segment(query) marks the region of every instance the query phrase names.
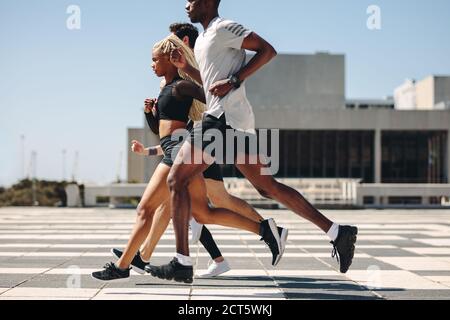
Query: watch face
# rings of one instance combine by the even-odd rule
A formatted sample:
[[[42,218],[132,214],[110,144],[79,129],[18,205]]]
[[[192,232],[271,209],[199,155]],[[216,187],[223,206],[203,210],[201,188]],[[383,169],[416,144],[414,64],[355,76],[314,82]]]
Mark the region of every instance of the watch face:
[[[239,87],[240,86],[240,82],[238,78],[236,76],[232,76],[230,80],[231,84],[233,84],[235,87]]]

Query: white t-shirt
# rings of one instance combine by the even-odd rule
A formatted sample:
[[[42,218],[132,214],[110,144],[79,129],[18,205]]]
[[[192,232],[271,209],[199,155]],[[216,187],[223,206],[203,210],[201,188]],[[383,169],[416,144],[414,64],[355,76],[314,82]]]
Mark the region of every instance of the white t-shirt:
[[[222,98],[214,96],[208,90],[212,84],[221,80],[228,79],[237,72],[245,65],[246,57],[245,50],[241,49],[243,41],[252,32],[238,23],[218,17],[211,21],[211,22],[206,30],[200,34],[196,42],[195,49],[195,55],[200,71],[206,96],[206,103],[207,109],[206,113],[218,118],[220,118],[224,112],[228,123],[234,129],[254,132],[255,126],[255,117],[251,106],[246,96],[245,84],[243,82],[240,88],[232,90],[229,94]]]

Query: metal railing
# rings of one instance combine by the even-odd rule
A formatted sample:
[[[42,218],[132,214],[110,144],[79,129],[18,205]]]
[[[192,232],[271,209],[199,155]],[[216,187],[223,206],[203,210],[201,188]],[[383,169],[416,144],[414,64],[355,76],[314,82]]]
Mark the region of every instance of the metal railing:
[[[276,180],[298,191],[311,203],[317,205],[356,205],[357,195],[357,187],[361,180],[357,179],[322,178],[314,179],[285,178]],[[225,186],[230,193],[238,197],[251,203],[260,203],[275,204],[276,202],[270,199],[265,198],[252,186],[250,182],[245,179],[231,178],[224,178]]]

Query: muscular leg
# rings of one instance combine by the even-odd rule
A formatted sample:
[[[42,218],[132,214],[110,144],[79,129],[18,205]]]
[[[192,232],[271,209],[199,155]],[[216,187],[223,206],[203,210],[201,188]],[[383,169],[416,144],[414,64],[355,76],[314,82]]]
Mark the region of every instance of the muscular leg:
[[[258,158],[258,164],[236,164],[236,166],[241,172],[263,196],[274,200],[281,203],[301,217],[313,223],[325,232],[329,231],[333,223],[308,202],[301,194],[292,188],[278,182],[270,175],[261,175],[261,169],[265,167]],[[244,161],[247,163],[250,161]]]
[[[191,181],[189,185],[189,190],[191,198],[192,208],[192,214],[199,223],[220,225],[237,229],[247,230],[248,231],[259,235],[260,224],[242,215],[224,208],[210,208],[208,205],[208,200],[206,194],[206,185],[202,175],[196,175]]]
[[[228,193],[223,182],[210,179],[205,179],[207,191],[208,198],[216,208],[224,208],[238,213],[251,220],[256,222],[260,222],[264,220],[253,207],[243,200],[232,195]]]
[[[169,194],[166,181],[170,168],[162,164],[160,164],[155,171],[145,191],[137,210],[137,217],[135,225],[124,253],[116,264],[120,269],[124,269],[128,268],[132,260],[139,248],[146,238],[152,225],[153,215],[157,208],[168,198]]]
[[[194,150],[189,142],[185,142],[179,152],[176,160],[170,171],[167,182],[170,190],[170,198],[171,214],[175,232],[177,253],[185,256],[189,256],[188,236],[188,226],[191,213],[191,202],[188,187],[191,177],[200,174],[207,169],[208,165],[206,164],[189,164],[190,162],[185,158],[190,157]]]
[[[140,252],[141,257],[145,262],[150,260],[156,246],[167,228],[170,221],[171,221],[169,199],[159,207],[154,215],[152,223],[151,229],[145,241],[141,247]],[[224,259],[213,239],[208,229],[204,225],[200,239],[200,241],[211,256],[214,261],[218,263],[224,261]]]
[[[204,162],[201,164],[194,164],[194,153],[203,154],[202,159],[213,160],[213,159],[186,141],[182,147],[170,172],[168,179],[168,183],[171,194],[171,210],[176,238],[177,253],[187,256],[189,255],[188,238],[188,221],[190,216],[191,206],[191,197],[196,199],[195,204],[195,213],[193,210],[193,215],[197,221],[203,224],[217,224],[234,228],[243,229],[259,235],[259,224],[243,216],[229,210],[223,209],[210,209],[207,202],[205,182],[201,173],[207,169],[209,165]]]
[[[150,231],[145,241],[141,247],[140,254],[141,252],[141,257],[145,262],[150,260],[156,246],[167,228],[169,223],[171,219],[170,212],[170,208],[169,199],[157,209],[154,215]]]
[[[215,207],[222,207],[232,210],[241,207],[243,208],[242,213],[250,219],[256,222],[259,222],[263,220],[255,210],[243,200],[234,197],[228,194],[224,186],[223,182],[210,179],[206,179],[208,197]],[[141,247],[140,251],[141,257],[145,262],[150,260],[155,248],[166,229],[171,219],[170,212],[170,207],[169,200],[160,206],[154,215],[150,233]],[[205,225],[200,241],[211,255],[215,262],[220,262],[224,261],[223,256],[216,253],[220,251],[214,241],[209,231]]]
[[[224,181],[218,181],[211,179],[205,179],[206,186],[207,190],[207,194],[208,198],[212,204],[216,208],[223,208],[231,210],[243,215],[251,220],[256,222],[260,222],[264,220],[256,211],[253,207],[243,200],[236,197],[228,193],[223,182]],[[217,248],[213,238],[208,229],[204,225],[200,240],[205,247],[210,246],[214,248]],[[218,263],[220,263],[225,259],[221,256],[213,260]],[[202,242],[202,238],[208,239],[205,244]]]

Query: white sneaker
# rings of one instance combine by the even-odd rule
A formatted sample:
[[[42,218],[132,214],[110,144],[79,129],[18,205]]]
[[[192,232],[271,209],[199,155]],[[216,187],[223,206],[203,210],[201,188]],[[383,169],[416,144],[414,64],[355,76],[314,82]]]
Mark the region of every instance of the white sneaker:
[[[224,262],[217,263],[214,261],[210,264],[206,272],[202,274],[198,274],[196,278],[207,278],[216,277],[231,270],[230,266],[226,260],[222,261]]]
[[[197,244],[201,236],[203,228],[203,225],[198,223],[193,217],[190,221],[191,237],[191,244]]]

